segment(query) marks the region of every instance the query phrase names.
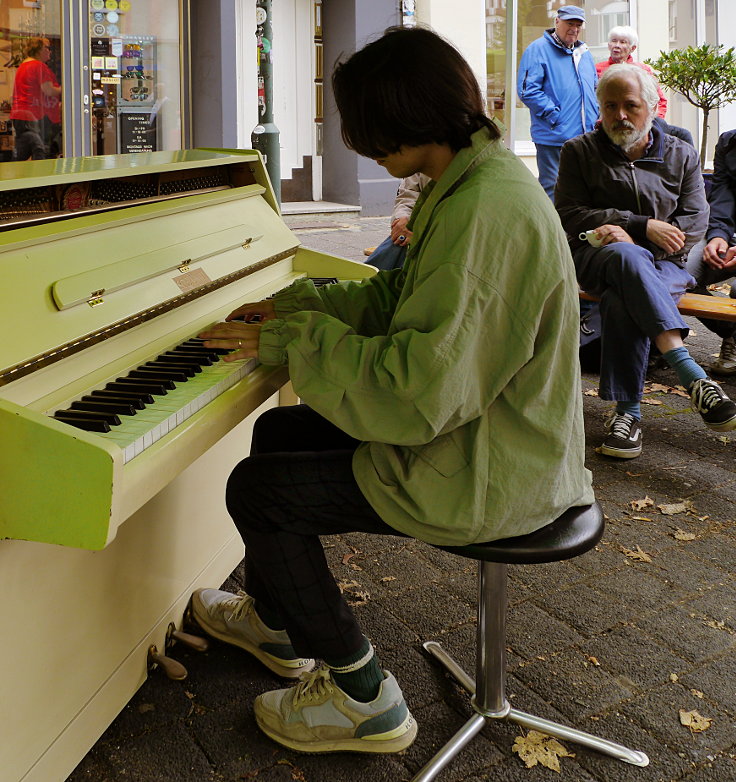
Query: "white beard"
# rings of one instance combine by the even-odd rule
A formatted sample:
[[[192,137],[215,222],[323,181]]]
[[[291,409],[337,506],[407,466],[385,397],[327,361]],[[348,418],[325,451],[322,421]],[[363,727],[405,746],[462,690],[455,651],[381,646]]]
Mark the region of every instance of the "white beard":
[[[637,130],[633,124],[626,121],[619,123],[624,127],[620,127],[615,130],[604,125],[604,130],[613,143],[621,147],[626,154],[630,151],[643,139],[648,136],[652,126],[652,117],[649,117],[641,131]]]

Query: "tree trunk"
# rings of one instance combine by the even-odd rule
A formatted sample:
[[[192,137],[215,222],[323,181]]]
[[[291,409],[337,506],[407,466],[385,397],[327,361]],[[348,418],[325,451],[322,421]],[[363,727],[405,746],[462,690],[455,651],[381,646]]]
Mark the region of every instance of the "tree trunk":
[[[700,159],[701,171],[705,170],[707,149],[708,122],[710,109],[703,108],[703,119],[701,137]]]

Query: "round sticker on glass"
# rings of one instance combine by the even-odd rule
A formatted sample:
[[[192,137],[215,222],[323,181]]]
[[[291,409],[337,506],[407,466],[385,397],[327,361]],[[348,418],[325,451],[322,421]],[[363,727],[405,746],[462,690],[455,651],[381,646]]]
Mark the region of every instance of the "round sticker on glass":
[[[119,0],[119,10],[125,12],[129,11],[131,6],[129,0]]]
[[[107,26],[107,32],[108,36],[115,36],[119,34],[119,28],[116,24],[111,24]]]
[[[93,33],[98,36],[103,36],[105,32],[105,26],[102,24],[95,24],[92,29]]]
[[[262,25],[267,19],[267,13],[265,9],[257,5],[256,10],[256,21],[257,25]]]
[[[118,6],[118,4],[117,0],[106,0],[105,3],[105,8],[109,10],[117,10]]]
[[[98,11],[102,10],[105,6],[104,0],[91,0],[91,4],[90,2],[91,7],[94,11]]]
[[[95,12],[97,13],[94,13],[93,18],[95,22],[102,22],[105,18],[104,14],[99,12]]]
[[[117,23],[119,19],[119,15],[116,11],[112,11],[107,13],[107,21],[110,23]]]

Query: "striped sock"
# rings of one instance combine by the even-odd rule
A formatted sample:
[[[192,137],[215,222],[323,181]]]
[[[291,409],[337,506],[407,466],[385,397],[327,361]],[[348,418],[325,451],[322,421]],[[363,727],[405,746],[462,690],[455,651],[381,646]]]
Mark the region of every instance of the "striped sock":
[[[345,693],[355,700],[363,702],[370,702],[377,697],[380,686],[384,679],[384,675],[373,648],[368,639],[364,637],[363,645],[356,653],[347,657],[333,660],[325,660],[325,663],[330,670],[334,681]]]

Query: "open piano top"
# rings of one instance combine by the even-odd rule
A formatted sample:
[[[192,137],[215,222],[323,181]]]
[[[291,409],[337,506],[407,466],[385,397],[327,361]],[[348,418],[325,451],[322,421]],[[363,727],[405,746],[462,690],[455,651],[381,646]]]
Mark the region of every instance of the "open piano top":
[[[95,549],[111,542],[119,525],[282,385],[287,379],[286,369],[260,367],[254,361],[208,365],[180,379],[182,356],[202,327],[225,316],[240,302],[264,298],[303,276],[360,280],[374,273],[374,268],[303,248],[281,219],[262,160],[256,152],[193,150],[6,164],[0,169],[0,303],[6,328],[0,351],[0,474],[4,497],[0,512],[0,536]],[[86,423],[88,400],[112,390],[127,397],[126,383],[149,384],[148,373],[170,375],[165,360],[178,365],[170,374],[177,379],[132,416],[110,410],[124,421],[108,428]]]

